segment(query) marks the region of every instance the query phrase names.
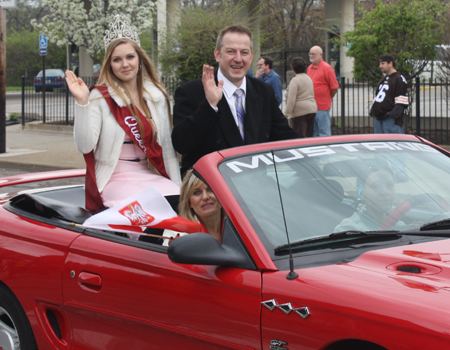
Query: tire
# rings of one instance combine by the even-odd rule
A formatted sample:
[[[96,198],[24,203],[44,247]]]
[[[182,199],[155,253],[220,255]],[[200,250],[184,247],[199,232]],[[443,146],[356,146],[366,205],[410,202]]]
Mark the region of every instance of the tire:
[[[41,90],[37,88],[35,89],[36,93],[39,93]]]
[[[36,343],[29,321],[24,311],[16,297],[8,290],[4,287],[0,287],[0,349],[9,350],[38,350]]]

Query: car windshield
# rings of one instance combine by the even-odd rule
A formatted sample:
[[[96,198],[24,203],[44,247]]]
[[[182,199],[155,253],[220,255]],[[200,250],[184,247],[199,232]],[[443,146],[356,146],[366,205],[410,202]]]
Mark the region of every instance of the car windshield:
[[[287,242],[285,221],[290,242],[315,239],[339,232],[394,230],[398,231],[417,230],[425,224],[450,218],[450,187],[447,182],[450,171],[450,158],[430,146],[417,142],[354,142],[287,149],[277,149],[226,160],[219,165],[219,169],[253,227],[269,251]]]
[[[64,75],[62,71],[63,70],[55,69],[46,69],[46,77],[57,76],[62,76]],[[37,76],[38,77],[42,77],[43,75],[43,71],[40,71]]]

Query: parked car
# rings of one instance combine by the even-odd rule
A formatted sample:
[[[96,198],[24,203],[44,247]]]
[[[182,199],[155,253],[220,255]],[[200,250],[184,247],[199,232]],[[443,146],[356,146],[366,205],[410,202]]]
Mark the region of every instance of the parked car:
[[[46,91],[52,91],[57,88],[64,88],[65,84],[65,74],[63,70],[59,69],[45,69],[45,85]],[[41,92],[43,88],[43,71],[41,70],[34,79],[34,86],[36,92]]]
[[[179,237],[168,247],[130,239],[117,232],[85,228],[82,224],[91,214],[84,209],[84,186],[46,188],[18,193],[5,193],[0,196],[0,345],[4,349],[216,349],[270,349],[373,350],[448,349],[450,342],[450,311],[449,307],[450,275],[450,153],[416,136],[387,135],[355,135],[301,139],[233,148],[210,154],[200,159],[194,167],[196,173],[210,186],[226,212],[222,244],[206,233],[196,233]],[[85,170],[73,170],[0,178],[0,187],[30,182],[83,175]]]

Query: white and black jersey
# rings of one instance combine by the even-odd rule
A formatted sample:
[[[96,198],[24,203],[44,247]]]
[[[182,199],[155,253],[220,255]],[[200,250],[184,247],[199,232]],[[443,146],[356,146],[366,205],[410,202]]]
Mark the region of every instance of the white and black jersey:
[[[408,107],[407,84],[406,80],[399,72],[395,72],[381,79],[378,85],[372,108],[373,115],[379,120],[383,120],[389,117],[395,119],[400,118],[404,115],[404,110]],[[400,105],[404,108],[396,108],[396,105]]]

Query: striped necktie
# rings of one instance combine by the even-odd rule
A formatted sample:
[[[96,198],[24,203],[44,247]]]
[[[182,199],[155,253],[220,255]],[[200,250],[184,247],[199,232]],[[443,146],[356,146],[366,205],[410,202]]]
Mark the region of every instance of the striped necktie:
[[[245,111],[243,105],[243,101],[244,91],[241,89],[236,89],[233,95],[236,97],[236,111],[238,122],[238,126],[242,139],[245,140],[244,133],[244,125]]]

